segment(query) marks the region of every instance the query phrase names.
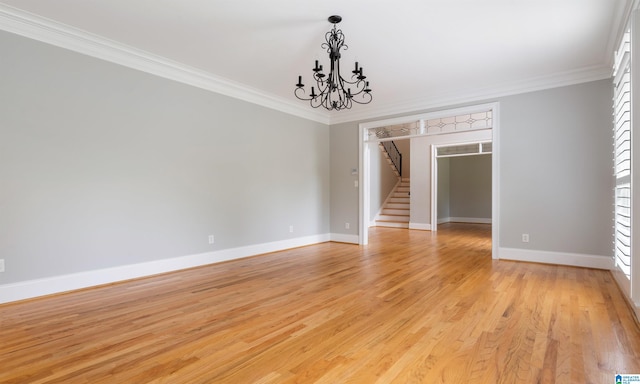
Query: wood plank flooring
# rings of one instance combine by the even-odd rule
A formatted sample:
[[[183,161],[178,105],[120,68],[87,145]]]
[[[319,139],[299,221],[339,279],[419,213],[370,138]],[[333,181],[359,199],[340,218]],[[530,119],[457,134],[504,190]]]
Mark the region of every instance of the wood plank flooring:
[[[388,228],[372,228],[369,246],[327,243],[60,295],[0,306],[0,383],[471,383],[614,383],[614,373],[640,373],[640,331],[609,271],[492,260],[490,226],[479,224],[447,224],[436,233]]]

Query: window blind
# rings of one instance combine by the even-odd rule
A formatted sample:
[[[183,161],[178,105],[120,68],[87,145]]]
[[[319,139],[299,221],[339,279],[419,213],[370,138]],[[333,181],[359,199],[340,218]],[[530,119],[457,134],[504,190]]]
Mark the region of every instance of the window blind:
[[[632,128],[631,121],[631,38],[630,31],[627,30],[615,55],[614,74],[614,97],[613,101],[614,113],[614,159],[615,193],[614,251],[615,267],[621,270],[630,280],[631,268],[631,177],[631,132]]]

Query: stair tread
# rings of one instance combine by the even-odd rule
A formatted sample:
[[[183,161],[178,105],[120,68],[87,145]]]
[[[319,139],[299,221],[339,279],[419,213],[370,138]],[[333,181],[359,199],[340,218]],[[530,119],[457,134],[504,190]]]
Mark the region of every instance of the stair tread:
[[[392,218],[384,219],[386,218],[380,218],[375,221],[379,222],[392,222],[403,223],[407,223],[410,221],[408,216],[406,219]]]
[[[401,179],[399,183],[392,192],[375,220],[376,225],[381,226],[385,226],[399,228],[409,228],[410,216],[410,179]]]
[[[375,224],[377,225],[375,226],[386,227],[395,228],[399,228],[408,229],[409,227],[409,223],[390,223],[380,222]]]

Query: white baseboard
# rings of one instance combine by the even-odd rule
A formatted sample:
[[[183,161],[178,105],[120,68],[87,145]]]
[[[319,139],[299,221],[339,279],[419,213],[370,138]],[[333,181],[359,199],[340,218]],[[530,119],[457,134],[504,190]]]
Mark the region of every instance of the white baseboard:
[[[492,224],[492,219],[490,218],[480,218],[460,217],[450,217],[448,222],[467,223]]]
[[[431,230],[431,226],[430,224],[418,223],[414,223],[410,222],[409,225],[409,229],[424,230],[430,231]]]
[[[330,241],[330,235],[324,234],[284,240],[241,247],[185,256],[96,270],[7,284],[0,286],[0,304],[79,289],[101,285],[195,267],[277,251]]]
[[[359,236],[357,235],[342,234],[336,233],[331,233],[330,236],[330,240],[336,242],[348,243],[359,244]]]
[[[636,320],[640,325],[640,301],[633,299],[631,293],[631,282],[620,269],[615,266],[613,266],[611,271],[615,281],[622,292],[629,305],[632,309],[636,318]]]
[[[453,222],[458,223],[472,223],[487,224],[491,224],[493,219],[489,218],[481,218],[459,217],[448,217],[446,218],[441,218],[437,220],[438,224]]]
[[[613,266],[613,261],[611,257],[607,256],[601,256],[582,254],[555,252],[536,250],[519,249],[513,248],[501,248],[499,250],[499,259],[542,263],[563,265],[610,270]]]

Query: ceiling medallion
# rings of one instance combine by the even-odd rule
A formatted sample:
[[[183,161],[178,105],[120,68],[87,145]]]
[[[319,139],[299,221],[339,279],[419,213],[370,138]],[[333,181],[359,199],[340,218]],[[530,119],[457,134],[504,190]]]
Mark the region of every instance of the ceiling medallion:
[[[335,110],[350,109],[354,102],[360,104],[368,104],[372,101],[371,89],[369,89],[369,83],[363,73],[363,68],[356,63],[349,80],[344,79],[340,72],[340,50],[344,47],[345,51],[349,47],[344,44],[344,33],[335,26],[343,19],[339,16],[333,15],[328,18],[329,22],[333,24],[333,29],[325,34],[325,42],[320,47],[326,49],[330,60],[330,71],[328,75],[323,73],[323,67],[316,59],[315,66],[312,70],[316,85],[311,87],[311,93],[307,95],[300,75],[294,93],[298,99],[308,101],[313,108],[323,107],[329,110]]]

